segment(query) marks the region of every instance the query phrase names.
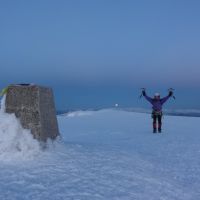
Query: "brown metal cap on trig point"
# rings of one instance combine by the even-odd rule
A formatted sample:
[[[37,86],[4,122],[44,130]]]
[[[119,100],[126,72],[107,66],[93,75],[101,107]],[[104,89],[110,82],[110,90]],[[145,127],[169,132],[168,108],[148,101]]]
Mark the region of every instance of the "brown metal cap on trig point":
[[[16,85],[9,85],[6,97],[5,110],[8,113],[15,113],[16,117],[19,118],[22,125],[24,129],[30,129],[34,137],[39,140],[45,142],[48,138],[55,139],[59,134],[58,126],[57,122],[56,113],[53,94],[52,89],[50,88],[40,86],[31,84],[20,84]]]

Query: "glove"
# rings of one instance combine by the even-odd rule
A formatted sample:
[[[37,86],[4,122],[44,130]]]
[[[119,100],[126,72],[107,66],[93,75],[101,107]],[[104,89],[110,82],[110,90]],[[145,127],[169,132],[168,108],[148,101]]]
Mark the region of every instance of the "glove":
[[[144,96],[146,96],[146,93],[144,89],[142,92],[143,97]]]
[[[168,96],[170,96],[170,98],[173,94],[172,90],[171,92],[170,90]]]

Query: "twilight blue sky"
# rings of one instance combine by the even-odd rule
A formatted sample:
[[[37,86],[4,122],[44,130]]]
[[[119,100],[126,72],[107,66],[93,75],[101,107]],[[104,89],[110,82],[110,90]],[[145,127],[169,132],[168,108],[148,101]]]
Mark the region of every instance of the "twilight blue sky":
[[[169,87],[174,87],[181,91],[200,89],[200,11],[200,0],[169,0],[165,1],[143,0],[36,0],[32,1],[22,0],[0,0],[0,63],[1,69],[0,78],[2,87],[10,83],[31,82],[52,86],[55,90],[58,107],[81,107],[80,102],[65,104],[64,100],[74,101],[73,99],[82,97],[87,103],[87,98],[96,102],[100,99],[104,101],[105,96],[109,97],[115,90],[116,102],[123,94],[126,98],[125,90],[128,93],[137,88],[146,87],[158,90],[163,90]],[[189,103],[195,107],[200,106],[194,94]],[[113,104],[115,100],[107,98],[105,105]],[[180,92],[183,98],[184,93]]]

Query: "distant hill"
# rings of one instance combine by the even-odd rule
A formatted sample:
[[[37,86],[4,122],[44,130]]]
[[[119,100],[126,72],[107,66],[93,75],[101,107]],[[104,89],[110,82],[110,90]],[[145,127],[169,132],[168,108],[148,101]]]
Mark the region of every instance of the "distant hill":
[[[200,117],[200,110],[196,109],[164,109],[163,112],[164,115],[178,116],[195,117]],[[149,113],[153,112],[149,109],[137,108],[103,108],[103,109],[107,109],[122,110],[130,112],[143,113]],[[77,111],[80,111],[80,109],[66,109],[62,110],[58,110],[57,112],[57,115],[66,114],[64,113],[69,113]],[[102,109],[97,109],[90,108],[92,109],[81,109],[81,111],[97,111]]]

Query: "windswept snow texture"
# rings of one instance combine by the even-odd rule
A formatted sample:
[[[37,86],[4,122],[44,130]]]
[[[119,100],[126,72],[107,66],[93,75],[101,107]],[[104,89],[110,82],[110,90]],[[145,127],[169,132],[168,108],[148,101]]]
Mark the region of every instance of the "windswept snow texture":
[[[135,113],[113,110],[102,110],[102,111],[83,113],[76,113],[68,115],[58,116],[59,128],[63,137],[62,140],[50,145],[46,151],[39,151],[38,156],[34,156],[30,159],[12,158],[12,155],[4,154],[13,159],[0,160],[0,199],[5,200],[28,200],[32,199],[37,200],[117,200],[196,200],[200,199],[200,128],[200,118],[167,116],[164,117],[163,130],[163,134],[152,134],[151,120],[149,114],[139,113]]]
[[[33,158],[41,152],[41,148],[39,142],[33,138],[32,134],[31,134],[30,130],[23,129],[19,121],[16,117],[15,114],[9,114],[4,112],[5,108],[5,95],[2,101],[1,100],[0,121],[0,162],[3,162],[8,161],[12,162],[15,160],[27,160]]]

